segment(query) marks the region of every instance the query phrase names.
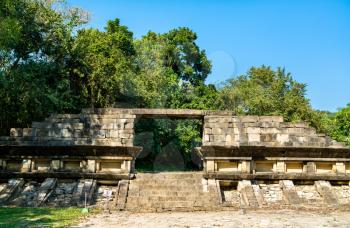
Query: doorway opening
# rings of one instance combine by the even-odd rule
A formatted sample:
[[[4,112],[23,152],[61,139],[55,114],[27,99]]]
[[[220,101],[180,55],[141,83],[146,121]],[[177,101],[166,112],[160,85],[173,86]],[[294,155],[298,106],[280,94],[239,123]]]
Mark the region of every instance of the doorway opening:
[[[161,118],[157,118],[141,117],[136,120],[134,129],[135,131],[134,145],[143,147],[142,151],[137,158],[135,162],[136,171],[141,172],[179,171],[196,171],[201,170],[203,165],[201,159],[196,151],[196,147],[200,147],[202,143],[202,120],[198,119],[183,119]]]

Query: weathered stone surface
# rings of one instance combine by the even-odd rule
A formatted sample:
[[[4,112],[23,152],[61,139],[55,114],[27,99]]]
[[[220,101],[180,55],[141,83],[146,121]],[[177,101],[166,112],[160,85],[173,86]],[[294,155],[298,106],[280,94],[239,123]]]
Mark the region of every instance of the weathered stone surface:
[[[20,178],[18,179],[10,179],[7,184],[3,187],[1,192],[0,193],[0,205],[4,205],[5,204],[19,192],[24,184],[24,179]]]
[[[81,207],[85,206],[85,202],[88,205],[92,204],[92,202],[94,194],[96,187],[96,181],[92,179],[80,179],[76,188],[73,194],[71,203],[72,205],[76,205]]]
[[[129,190],[126,205],[126,210],[135,211],[170,211],[168,210],[181,211],[206,210],[215,208],[219,206],[219,194],[215,180],[202,182],[201,174],[197,173],[159,173],[157,174],[137,174],[136,179],[130,181]]]
[[[338,202],[338,201],[335,195],[332,190],[331,184],[327,181],[315,181],[315,185],[316,189],[321,196],[323,197],[324,201],[328,204],[337,204]]]
[[[292,180],[281,180],[279,183],[279,184],[283,191],[283,195],[284,199],[287,204],[292,204],[292,205],[296,204],[300,204],[301,202],[301,201],[295,188]]]
[[[55,178],[47,178],[41,185],[38,190],[37,196],[35,200],[35,206],[39,206],[43,205],[50,196],[55,188],[57,183],[57,179]]]
[[[128,196],[129,184],[129,180],[120,180],[118,184],[118,191],[116,195],[115,195],[116,209],[119,210],[124,210],[126,206],[127,196]]]
[[[254,190],[252,186],[251,181],[247,180],[242,180],[244,181],[239,181],[237,189],[240,193],[241,195],[242,205],[244,205],[246,207],[258,208],[259,206],[259,204],[257,198],[256,198]]]

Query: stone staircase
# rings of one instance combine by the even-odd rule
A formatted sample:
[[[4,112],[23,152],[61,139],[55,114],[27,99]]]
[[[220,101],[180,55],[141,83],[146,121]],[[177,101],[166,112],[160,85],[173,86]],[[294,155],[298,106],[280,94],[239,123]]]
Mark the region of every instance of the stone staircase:
[[[165,172],[161,173],[144,173],[136,174],[136,178],[130,181],[125,210],[129,211],[144,212],[178,211],[212,210],[213,210],[220,205],[218,190],[215,182],[209,182],[202,178],[202,173],[188,172],[177,173],[169,172]]]

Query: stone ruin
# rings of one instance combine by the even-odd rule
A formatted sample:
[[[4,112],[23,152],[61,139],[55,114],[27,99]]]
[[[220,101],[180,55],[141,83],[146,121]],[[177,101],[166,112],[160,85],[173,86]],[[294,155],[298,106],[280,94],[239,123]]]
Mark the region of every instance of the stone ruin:
[[[84,206],[108,208],[118,210],[141,211],[169,211],[216,210],[246,208],[329,208],[345,208],[350,202],[350,149],[323,134],[319,134],[306,123],[286,123],[281,116],[235,116],[233,112],[223,111],[156,109],[85,109],[79,114],[56,114],[49,117],[42,122],[33,122],[31,128],[12,128],[9,136],[0,137],[0,205],[12,205],[33,207],[46,206]],[[203,161],[203,170],[198,172],[181,172],[137,173],[134,167],[138,154],[142,151],[142,147],[134,146],[134,123],[140,118],[191,118],[203,120],[202,146],[193,150]]]

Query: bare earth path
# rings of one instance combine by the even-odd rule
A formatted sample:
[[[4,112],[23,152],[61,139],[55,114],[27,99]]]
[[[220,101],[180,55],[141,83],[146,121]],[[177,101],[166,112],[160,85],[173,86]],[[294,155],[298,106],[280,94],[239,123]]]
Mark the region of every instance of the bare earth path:
[[[89,218],[76,227],[133,227],[137,228],[152,227],[152,228],[159,227],[199,227],[203,228],[216,227],[247,227],[251,228],[256,227],[305,227],[309,228],[316,227],[350,227],[350,212],[337,212],[323,213],[299,211],[282,210],[278,211],[249,211],[244,214],[239,211],[205,212],[180,212],[158,213],[138,213],[118,212],[110,214],[101,214]]]

